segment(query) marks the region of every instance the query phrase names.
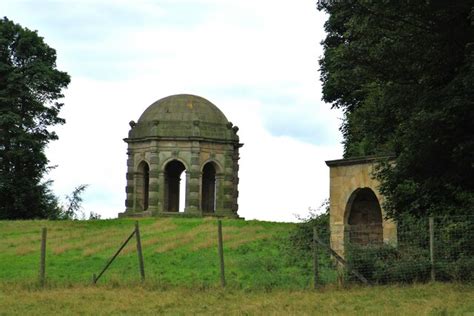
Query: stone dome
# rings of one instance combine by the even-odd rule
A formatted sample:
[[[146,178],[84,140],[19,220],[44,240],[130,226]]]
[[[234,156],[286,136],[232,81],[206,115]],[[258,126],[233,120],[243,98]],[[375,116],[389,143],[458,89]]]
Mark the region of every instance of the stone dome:
[[[156,120],[161,121],[197,121],[227,125],[228,121],[224,114],[216,106],[206,99],[198,96],[186,94],[179,94],[163,98],[155,102],[146,109],[137,122],[151,122]]]
[[[128,140],[139,140],[145,138],[158,138],[177,139],[216,140],[225,141],[238,142],[237,127],[233,127],[221,110],[215,105],[204,98],[198,96],[187,94],[179,94],[163,98],[153,103],[145,110],[136,123],[130,121],[131,131],[130,129]]]

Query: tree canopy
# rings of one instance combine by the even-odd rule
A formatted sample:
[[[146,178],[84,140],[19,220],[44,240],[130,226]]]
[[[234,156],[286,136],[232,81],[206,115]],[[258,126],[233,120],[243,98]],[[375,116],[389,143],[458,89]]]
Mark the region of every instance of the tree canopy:
[[[0,219],[48,218],[54,215],[57,210],[57,200],[48,187],[49,182],[43,180],[48,170],[48,160],[45,154],[45,147],[51,141],[57,139],[57,134],[47,128],[59,124],[64,124],[65,120],[59,117],[59,112],[63,104],[57,101],[63,97],[62,89],[67,87],[70,81],[69,74],[56,69],[56,51],[47,45],[37,33],[21,26],[5,17],[0,20]]]
[[[341,129],[344,139],[344,157],[394,154],[394,163],[384,163],[376,175],[381,181],[381,190],[386,198],[385,208],[390,216],[396,217],[405,212],[416,214],[472,214],[474,210],[474,7],[474,1],[420,1],[375,1],[350,0],[321,3],[320,8],[330,14],[325,26],[327,35],[324,41],[324,56],[320,59],[323,100],[344,111],[344,119]]]

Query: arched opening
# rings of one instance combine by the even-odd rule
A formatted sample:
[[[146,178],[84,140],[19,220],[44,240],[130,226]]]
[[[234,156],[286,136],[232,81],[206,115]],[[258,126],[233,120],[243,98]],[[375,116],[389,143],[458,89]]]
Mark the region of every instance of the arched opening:
[[[202,211],[206,213],[214,213],[216,206],[216,169],[214,163],[210,162],[205,165],[203,169],[202,182],[202,204],[201,202]]]
[[[383,241],[383,232],[381,208],[378,200],[374,192],[369,188],[364,188],[354,191],[348,203],[346,212],[348,211],[347,223],[349,236],[349,242],[360,245],[377,244],[381,244]]]
[[[136,186],[137,186],[136,190],[137,190],[136,194],[137,198],[138,209],[144,211],[148,209],[149,197],[149,168],[148,164],[143,160],[139,165],[137,169],[137,181]]]
[[[183,163],[177,160],[173,160],[166,165],[165,172],[165,211],[170,212],[176,212],[183,211],[185,206],[186,184],[186,180],[183,176],[184,172],[186,169]],[[179,198],[181,194],[185,198]],[[180,205],[180,199],[181,201],[181,208]],[[184,180],[182,185],[182,180]]]

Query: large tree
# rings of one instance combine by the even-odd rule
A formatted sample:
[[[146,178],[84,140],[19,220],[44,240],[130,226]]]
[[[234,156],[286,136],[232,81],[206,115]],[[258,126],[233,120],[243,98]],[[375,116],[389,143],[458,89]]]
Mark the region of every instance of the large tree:
[[[416,214],[473,214],[474,207],[474,2],[465,0],[454,1],[424,0],[379,1],[348,0],[323,2],[319,8],[329,13],[329,18],[325,25],[327,36],[323,42],[324,54],[320,61],[323,86],[323,99],[344,110],[344,120],[341,128],[344,138],[345,157],[393,154],[395,158],[394,164],[385,164],[377,174],[382,182],[381,190],[387,199],[385,206],[390,216],[396,217],[405,212]]]
[[[69,85],[70,79],[67,73],[57,70],[56,65],[56,51],[47,45],[37,33],[14,23],[5,17],[0,22],[0,219],[47,218],[53,216],[57,209],[56,199],[49,189],[48,182],[43,179],[48,170],[48,160],[45,154],[45,146],[52,140],[57,139],[57,135],[47,128],[57,124],[63,124],[65,120],[58,116],[62,104],[57,101],[63,97],[61,90]]]

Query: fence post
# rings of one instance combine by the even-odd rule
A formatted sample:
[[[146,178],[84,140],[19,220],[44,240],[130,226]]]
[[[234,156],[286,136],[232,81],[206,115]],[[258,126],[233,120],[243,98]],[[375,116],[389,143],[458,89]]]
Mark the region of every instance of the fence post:
[[[139,227],[138,221],[136,221],[135,226],[135,232],[137,248],[138,259],[139,261],[139,266],[141,277],[142,283],[145,279],[144,261],[143,257],[141,241]]]
[[[223,243],[222,230],[222,221],[218,219],[218,249],[220,264],[220,276],[221,286],[224,287],[226,286],[225,276],[224,265]]]
[[[46,246],[47,232],[47,228],[42,228],[41,250],[40,261],[40,273],[39,277],[40,281],[40,286],[43,287],[45,283],[45,270],[46,250]]]
[[[317,230],[315,226],[313,229],[313,238],[312,242],[313,254],[313,272],[314,276],[313,285],[314,289],[316,289],[318,285],[319,276],[318,269],[318,251],[316,239],[317,237]]]
[[[429,218],[429,238],[430,245],[429,243],[430,249],[430,254],[431,272],[431,281],[434,282],[435,280],[435,273],[434,254],[434,219],[431,215]]]

